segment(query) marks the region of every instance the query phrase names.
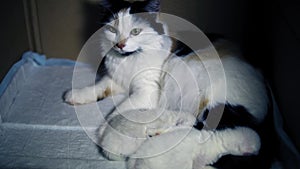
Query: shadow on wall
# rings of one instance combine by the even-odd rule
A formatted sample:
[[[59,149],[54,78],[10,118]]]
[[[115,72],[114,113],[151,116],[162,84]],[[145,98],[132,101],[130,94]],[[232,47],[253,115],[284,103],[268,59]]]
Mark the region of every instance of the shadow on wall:
[[[102,21],[105,16],[105,14],[107,11],[105,8],[100,5],[100,1],[83,1],[82,4],[83,8],[84,20],[84,27],[85,27],[83,35],[83,39],[87,40],[90,36],[103,26],[104,24]]]

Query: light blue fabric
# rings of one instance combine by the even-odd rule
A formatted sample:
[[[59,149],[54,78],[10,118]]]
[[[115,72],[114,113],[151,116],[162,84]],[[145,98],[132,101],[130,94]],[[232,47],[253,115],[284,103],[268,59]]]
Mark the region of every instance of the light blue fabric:
[[[34,64],[32,65],[41,66],[52,66],[56,65],[73,66],[75,65],[75,61],[70,60],[66,59],[46,59],[46,56],[41,54],[36,53],[31,51],[27,51],[29,52],[25,52],[22,56],[22,59],[13,65],[7,74],[2,81],[0,85],[0,97],[2,96],[7,87],[10,83],[16,73],[23,64],[28,62],[32,62]]]

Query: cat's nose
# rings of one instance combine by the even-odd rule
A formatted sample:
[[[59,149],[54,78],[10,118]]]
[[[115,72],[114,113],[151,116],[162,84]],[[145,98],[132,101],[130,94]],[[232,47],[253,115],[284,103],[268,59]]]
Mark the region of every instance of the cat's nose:
[[[116,44],[117,47],[121,49],[123,49],[125,47],[125,43],[120,42]]]

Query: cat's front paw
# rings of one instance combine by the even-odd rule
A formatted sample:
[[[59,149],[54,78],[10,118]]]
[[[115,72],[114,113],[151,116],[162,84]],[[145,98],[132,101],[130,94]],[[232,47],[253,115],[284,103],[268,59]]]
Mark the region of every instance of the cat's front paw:
[[[89,89],[84,88],[82,89],[75,89],[67,91],[64,96],[64,101],[69,104],[74,105],[86,104],[88,103],[95,102],[97,101],[97,97],[95,93],[90,91]]]

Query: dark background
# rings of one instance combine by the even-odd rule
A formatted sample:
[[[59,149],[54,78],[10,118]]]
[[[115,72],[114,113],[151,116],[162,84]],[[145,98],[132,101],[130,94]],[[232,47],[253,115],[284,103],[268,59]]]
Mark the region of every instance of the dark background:
[[[284,120],[285,128],[287,132],[299,150],[300,146],[300,108],[298,107],[300,99],[300,51],[300,7],[299,2],[290,0],[259,1],[247,0],[228,0],[224,1],[216,0],[162,0],[162,12],[173,14],[186,19],[196,25],[204,32],[215,33],[221,34],[239,44],[248,61],[261,70],[272,87]],[[0,68],[0,79],[2,79],[13,64],[20,59],[22,53],[28,50],[33,50],[45,54],[49,57],[67,58],[75,60],[84,42],[99,28],[100,24],[99,20],[103,11],[97,4],[97,0],[7,0],[1,2],[0,13],[0,49],[1,53]]]

